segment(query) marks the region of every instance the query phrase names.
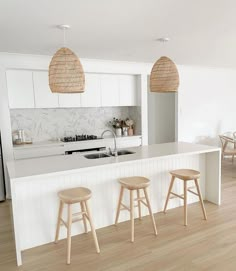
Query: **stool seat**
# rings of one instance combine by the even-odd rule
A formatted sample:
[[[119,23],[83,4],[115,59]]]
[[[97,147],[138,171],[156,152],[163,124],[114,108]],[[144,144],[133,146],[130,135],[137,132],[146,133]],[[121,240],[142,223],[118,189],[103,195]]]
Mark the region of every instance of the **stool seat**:
[[[171,175],[176,177],[180,179],[185,181],[192,180],[200,178],[200,172],[192,169],[178,169],[176,170],[170,171],[170,173]]]
[[[58,195],[60,199],[61,200],[65,203],[69,203],[70,204],[82,201],[86,201],[86,200],[90,199],[91,195],[92,195],[91,191],[87,188],[81,187],[76,187],[78,188],[73,188],[65,190],[58,192]]]
[[[123,178],[119,180],[120,184],[125,188],[130,189],[128,190],[133,190],[145,188],[149,186],[150,182],[150,180],[144,177],[138,176],[132,176],[134,177],[129,177]]]

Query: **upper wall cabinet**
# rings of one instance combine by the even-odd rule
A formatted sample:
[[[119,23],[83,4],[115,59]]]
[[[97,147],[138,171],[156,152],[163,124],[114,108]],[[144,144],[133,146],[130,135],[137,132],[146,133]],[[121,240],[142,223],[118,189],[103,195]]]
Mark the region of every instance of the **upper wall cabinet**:
[[[9,103],[9,107],[12,108],[34,108],[35,106],[34,97],[33,82],[32,75],[32,71],[18,70],[8,70],[7,72],[6,70],[7,83],[8,91]]]
[[[82,94],[81,92],[81,106],[84,107],[97,107],[101,106],[101,92],[100,75],[98,74],[93,74],[87,73],[85,76],[85,90]]]
[[[49,87],[48,76],[48,71],[7,70],[7,81],[9,96],[9,104],[10,108],[55,108],[62,107],[60,108],[73,107],[86,107],[129,106],[134,106],[138,105],[137,77],[133,75],[104,74],[86,73],[85,78],[85,90],[83,93],[67,94],[62,94],[52,93]]]
[[[119,75],[103,74],[105,75],[101,75],[101,94],[102,106],[137,106],[138,104],[137,79],[135,75]]]
[[[66,108],[81,107],[81,94],[77,93],[70,94],[70,93],[68,94],[59,94],[59,107],[62,108]]]
[[[119,95],[120,103],[118,103],[122,106],[133,106],[137,105],[138,96],[137,93],[137,83],[136,76],[132,75],[120,75],[119,78]]]
[[[101,75],[100,80],[101,80],[101,102],[102,106],[106,107],[107,106],[118,106],[120,105],[119,100],[119,78],[117,75],[109,74],[108,74]]]
[[[58,94],[56,93],[52,93],[49,87],[48,74],[48,72],[46,71],[36,71],[38,72],[33,72],[34,91],[35,93],[35,104],[36,108],[54,108],[59,107],[58,98]]]

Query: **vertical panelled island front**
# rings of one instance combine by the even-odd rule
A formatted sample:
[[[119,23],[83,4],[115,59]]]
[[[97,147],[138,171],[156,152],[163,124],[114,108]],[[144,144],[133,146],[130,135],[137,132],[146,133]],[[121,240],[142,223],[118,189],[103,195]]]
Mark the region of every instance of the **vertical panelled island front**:
[[[204,199],[219,205],[221,200],[221,153],[220,148],[181,142],[172,142],[174,143],[159,144],[130,148],[126,149],[134,154],[123,155],[116,157],[108,157],[97,159],[88,159],[81,155],[58,156],[14,161],[9,161],[7,165],[11,186],[12,204],[17,264],[22,265],[22,258],[21,251],[54,241],[59,203],[57,196],[58,191],[69,188],[82,186],[90,189],[93,195],[90,204],[96,229],[114,224],[115,215],[119,193],[119,186],[117,180],[122,177],[137,176],[147,177],[151,182],[149,192],[152,208],[154,213],[162,211],[170,181],[169,171],[180,168],[191,168],[201,171],[200,185]],[[184,203],[179,199],[171,199],[168,208],[174,208],[180,206]],[[80,224],[72,226],[72,236],[83,232],[83,228]],[[180,182],[176,182],[174,188],[180,195],[183,189]],[[124,211],[120,216],[120,221],[129,220],[129,213]],[[189,194],[188,203],[198,201],[198,197]],[[60,238],[66,238],[66,230],[62,228]],[[128,201],[128,195],[124,195],[124,201]],[[145,208],[141,212],[148,214]]]

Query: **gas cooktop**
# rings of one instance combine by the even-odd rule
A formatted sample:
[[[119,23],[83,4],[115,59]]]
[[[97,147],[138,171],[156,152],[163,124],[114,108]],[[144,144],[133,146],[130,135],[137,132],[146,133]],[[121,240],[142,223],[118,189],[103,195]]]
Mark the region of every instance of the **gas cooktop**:
[[[102,139],[100,138],[95,135],[87,135],[81,134],[83,135],[77,135],[73,136],[65,137],[60,140],[63,142],[69,142],[82,141],[91,140]]]

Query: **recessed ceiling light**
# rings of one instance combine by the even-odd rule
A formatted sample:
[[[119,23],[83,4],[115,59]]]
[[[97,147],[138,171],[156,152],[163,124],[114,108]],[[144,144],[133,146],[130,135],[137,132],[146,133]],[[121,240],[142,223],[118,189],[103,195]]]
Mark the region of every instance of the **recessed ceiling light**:
[[[163,37],[156,39],[156,41],[161,42],[169,42],[170,40],[170,38],[168,37]]]
[[[72,26],[64,24],[62,25],[57,25],[57,29],[58,28],[62,30],[66,30],[70,28]]]

